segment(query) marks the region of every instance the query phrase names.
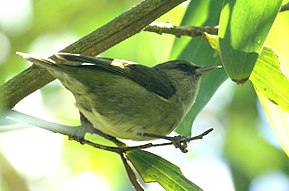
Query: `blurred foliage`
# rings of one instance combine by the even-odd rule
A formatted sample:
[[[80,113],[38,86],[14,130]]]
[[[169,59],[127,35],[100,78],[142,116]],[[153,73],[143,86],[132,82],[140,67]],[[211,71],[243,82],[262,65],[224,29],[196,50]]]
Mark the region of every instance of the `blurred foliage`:
[[[206,138],[201,142],[192,143],[188,155],[181,154],[169,146],[169,151],[158,149],[156,154],[161,154],[179,166],[184,163],[182,170],[196,171],[197,175],[190,179],[198,185],[206,190],[204,185],[200,185],[195,180],[204,173],[213,174],[213,169],[209,169],[198,171],[190,166],[198,157],[203,156],[206,151],[197,148],[206,148],[210,153],[207,158],[216,158],[224,163],[227,167],[234,184],[234,189],[238,191],[249,190],[253,191],[252,186],[258,178],[272,172],[283,174],[289,181],[289,165],[288,158],[282,150],[267,122],[252,87],[249,82],[242,86],[231,85],[227,87],[230,91],[221,90],[219,101],[213,103],[217,112],[212,114],[212,110],[201,120],[209,121],[215,114],[215,118],[212,123],[215,130],[209,137],[217,137],[221,132],[220,145]],[[68,140],[64,137],[44,131],[29,129],[20,131],[0,133],[0,151],[6,159],[2,158],[0,164],[0,190],[11,191],[6,187],[2,187],[5,180],[3,177],[4,171],[13,173],[18,172],[19,179],[26,180],[22,190],[26,189],[26,185],[29,190],[81,190],[132,190],[131,186],[124,169],[118,156],[112,153],[97,150]],[[34,52],[48,56],[61,49],[111,20],[140,1],[118,0],[107,1],[103,0],[89,0],[83,1],[77,0],[67,1],[27,0],[2,0],[0,4],[0,49],[0,80],[1,84],[29,66],[23,59],[15,55],[15,51]],[[103,53],[102,56],[118,58],[151,65],[165,61],[170,57],[175,59],[179,56],[183,49],[175,49],[170,56],[175,37],[168,35],[158,35],[146,32],[141,32]],[[72,103],[74,102],[71,94],[66,91],[57,82],[53,82],[41,90],[31,95],[16,106],[17,110],[61,123],[78,125],[78,114]],[[265,44],[271,47],[279,54],[282,67],[288,77],[289,49],[288,39],[289,25],[289,10],[278,15],[268,39]],[[208,19],[208,14],[216,14],[221,10],[218,6],[211,4],[209,0],[203,1],[193,0],[188,7],[194,7],[195,11],[186,13],[192,15],[186,24],[199,25]],[[176,25],[180,24],[187,6],[182,5],[157,20],[165,22],[169,21]],[[206,60],[203,49],[206,45],[200,45],[199,49],[192,51],[195,55],[185,57],[194,61]],[[206,179],[206,183],[216,188],[217,183],[223,184],[229,184],[216,173],[213,181]],[[182,37],[175,43],[186,44],[190,43],[191,39],[187,37]],[[77,187],[78,183],[84,176],[85,184]],[[208,128],[195,125],[193,130]],[[199,9],[214,11],[198,13]],[[20,11],[16,8],[15,4],[24,8]],[[222,106],[221,101],[226,101]],[[32,160],[29,156],[37,160]],[[5,165],[5,169],[1,165]]]
[[[6,190],[13,191],[15,190],[28,191],[28,189],[25,181],[17,172],[9,162],[4,156],[3,157],[1,151],[0,153],[0,164],[1,169],[0,174],[0,180],[1,186],[0,188]]]

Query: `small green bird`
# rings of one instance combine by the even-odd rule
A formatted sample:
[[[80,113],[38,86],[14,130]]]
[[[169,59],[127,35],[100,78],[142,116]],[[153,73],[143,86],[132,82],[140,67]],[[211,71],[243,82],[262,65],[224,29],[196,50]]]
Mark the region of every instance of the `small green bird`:
[[[114,137],[141,141],[154,139],[165,136],[172,132],[180,123],[194,102],[199,87],[200,79],[203,73],[218,68],[218,66],[199,67],[187,61],[181,60],[173,60],[150,67],[126,61],[104,58],[91,57],[77,54],[61,53],[57,53],[56,56],[67,61],[78,62],[77,64],[58,64],[52,60],[35,56],[31,54],[18,53],[26,59],[39,66],[44,67],[54,76],[74,95],[76,102],[76,106],[79,110],[95,128],[105,133]]]

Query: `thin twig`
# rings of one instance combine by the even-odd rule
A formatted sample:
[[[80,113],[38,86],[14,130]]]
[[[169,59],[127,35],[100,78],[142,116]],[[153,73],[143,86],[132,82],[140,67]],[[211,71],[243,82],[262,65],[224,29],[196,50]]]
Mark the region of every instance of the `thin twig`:
[[[217,35],[218,31],[218,27],[216,26],[206,26],[202,27],[190,26],[175,26],[168,22],[167,23],[161,22],[154,22],[143,29],[145,30],[143,31],[154,32],[161,35],[163,33],[175,35],[177,37],[184,36],[188,36],[193,37],[202,36],[205,32],[210,34],[214,34]]]
[[[99,135],[111,141],[117,145],[117,147],[108,146],[95,143],[88,140],[84,139],[84,137],[79,137],[79,132],[82,130],[80,126],[67,126],[54,123],[48,122],[44,120],[19,112],[13,110],[7,114],[8,118],[18,121],[24,122],[50,131],[56,133],[60,133],[68,136],[72,140],[78,141],[82,144],[86,144],[95,148],[112,152],[119,154],[125,167],[127,173],[130,181],[134,187],[138,191],[144,191],[144,189],[138,181],[135,174],[130,166],[127,161],[124,154],[128,151],[137,150],[154,147],[170,145],[174,144],[175,146],[174,140],[166,143],[154,144],[150,143],[142,145],[136,146],[127,147],[126,145],[115,138],[98,131],[95,132]],[[214,129],[210,129],[194,137],[180,139],[179,143],[187,144],[189,142],[193,140],[202,139],[206,135]],[[89,129],[87,132],[91,133],[96,131]],[[90,125],[90,122],[85,125]]]
[[[144,149],[154,147],[166,146],[171,145],[175,145],[174,141],[168,141],[170,142],[162,143],[154,144],[150,143],[142,145],[137,146],[133,146],[122,148],[125,150],[123,151],[128,151]],[[209,133],[213,131],[213,128],[211,128],[202,133],[196,136],[183,138],[184,139],[180,140],[180,143],[187,143],[191,141],[201,139],[205,136],[209,134]]]

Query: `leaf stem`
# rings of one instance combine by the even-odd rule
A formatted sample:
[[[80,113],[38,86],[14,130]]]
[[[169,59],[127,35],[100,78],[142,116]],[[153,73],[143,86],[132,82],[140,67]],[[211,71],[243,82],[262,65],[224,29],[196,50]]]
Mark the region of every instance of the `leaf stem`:
[[[130,180],[130,181],[135,189],[137,191],[144,191],[144,189],[141,185],[137,179],[135,174],[134,172],[128,163],[126,158],[123,152],[122,154],[121,152],[120,156],[124,165],[125,169]]]

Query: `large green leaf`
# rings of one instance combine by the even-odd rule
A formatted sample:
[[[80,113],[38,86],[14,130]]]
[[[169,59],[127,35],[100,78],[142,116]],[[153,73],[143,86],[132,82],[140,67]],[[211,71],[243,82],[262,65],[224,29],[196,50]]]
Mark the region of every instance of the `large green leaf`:
[[[196,64],[200,66],[217,65],[221,65],[220,59],[216,52],[209,46],[207,42],[200,38],[182,38],[180,39],[176,39],[171,54],[171,59],[182,59],[189,60]],[[204,75],[201,82],[199,92],[196,99],[195,103],[192,107],[187,115],[179,126],[176,130],[176,132],[182,135],[191,136],[191,131],[192,125],[195,118],[200,111],[207,103],[213,95],[218,87],[220,86],[227,77],[224,71],[222,69],[210,72]],[[206,0],[200,1],[196,0],[192,0],[189,5],[181,25],[208,26],[212,26],[217,25],[218,22],[223,0]]]
[[[288,125],[289,123],[288,119],[289,113],[289,80],[281,71],[278,57],[274,51],[270,48],[264,47],[260,55],[259,56],[252,73],[250,77],[258,96],[266,113],[275,133],[288,156],[289,156],[289,129]],[[213,48],[218,52],[220,51],[218,37],[213,35],[206,35],[205,37]]]
[[[252,82],[257,93],[260,93],[265,96],[265,98],[269,100],[283,109],[284,111],[289,112],[289,79],[281,72],[279,60],[277,55],[272,49],[268,47],[264,47],[258,58],[250,78]],[[205,37],[213,48],[219,53],[220,49],[218,41],[218,37],[214,35],[206,35]]]
[[[198,191],[203,190],[199,188],[199,187],[189,180],[185,178],[181,171],[177,166],[162,158],[156,155],[146,151],[138,150],[133,151],[129,151],[126,155],[129,161],[131,162],[142,178],[146,183],[153,182],[157,182],[164,187],[166,191],[189,191],[187,190],[194,191]]]
[[[260,0],[256,1],[248,0],[225,0],[224,6],[221,13],[219,33],[220,41],[220,49],[223,65],[230,78],[238,83],[244,83],[249,77],[257,60],[259,54],[261,50],[277,14],[281,6],[282,0]]]
[[[269,100],[282,108],[284,111],[289,112],[289,79],[284,75],[280,69],[280,65],[278,57],[274,51],[270,48],[264,47],[260,55],[252,73],[250,79],[252,81],[255,88],[257,92],[262,94]]]
[[[252,73],[250,77],[256,91],[269,120],[281,144],[288,156],[289,156],[289,123],[288,119],[289,113],[289,80],[281,71],[278,57],[274,51],[270,48],[264,47],[260,55]]]

